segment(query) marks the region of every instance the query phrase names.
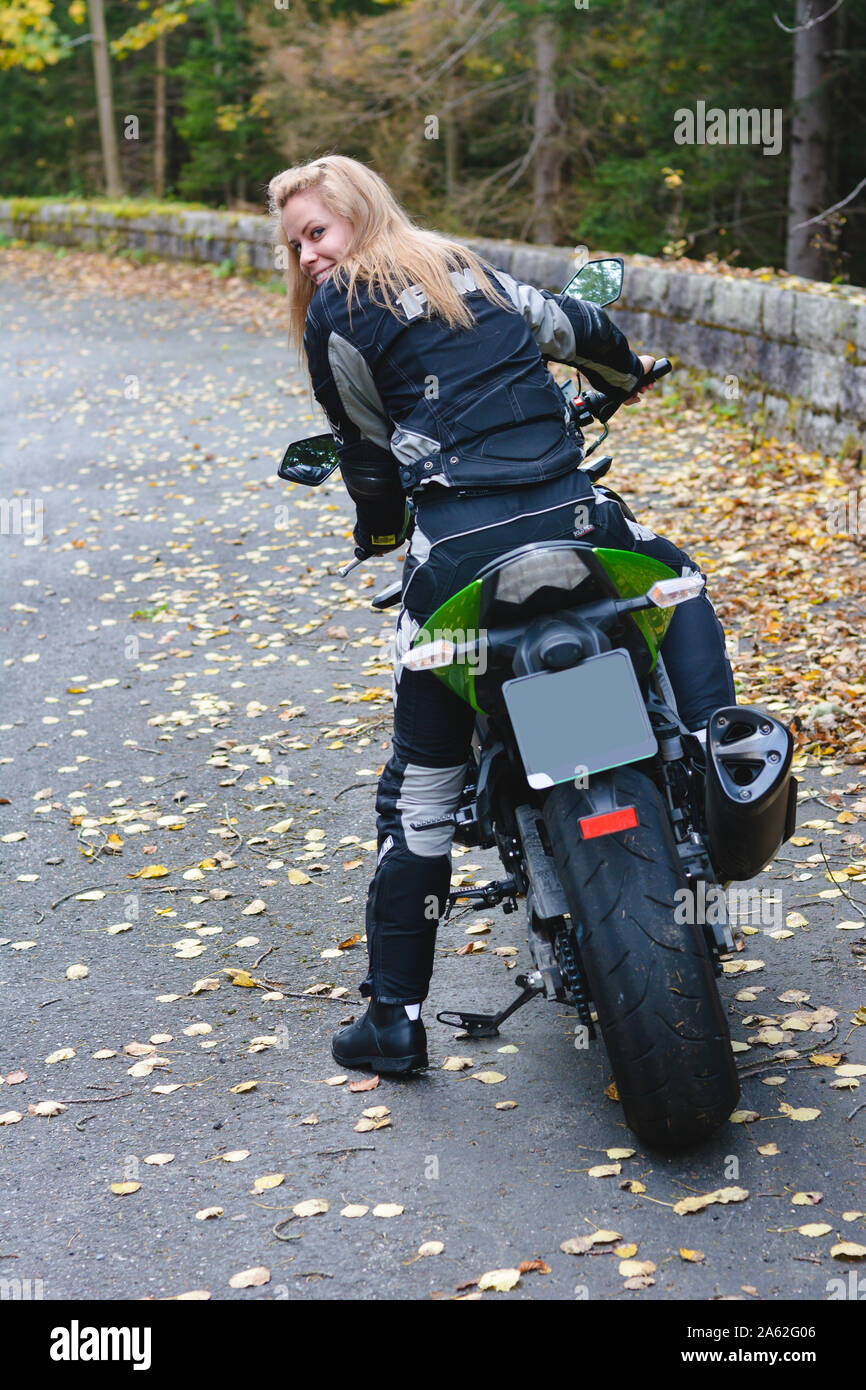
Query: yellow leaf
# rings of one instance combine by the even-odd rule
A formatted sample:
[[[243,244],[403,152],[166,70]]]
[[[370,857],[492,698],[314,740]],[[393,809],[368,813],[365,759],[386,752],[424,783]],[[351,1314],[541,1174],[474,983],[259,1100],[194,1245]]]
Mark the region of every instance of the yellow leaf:
[[[228,1163],[233,1163],[242,1161],[250,1156],[250,1151],[243,1149],[230,1151],[218,1156],[224,1161]]]
[[[810,1121],[816,1119],[821,1113],[820,1109],[807,1107],[795,1108],[785,1102],[780,1102],[779,1109],[782,1114],[787,1115],[792,1121]]]
[[[791,1199],[793,1205],[816,1205],[822,1200],[823,1194],[819,1192],[796,1192]]]
[[[587,1176],[594,1178],[601,1178],[617,1176],[621,1173],[621,1164],[617,1162],[615,1163],[603,1164],[595,1165],[587,1170]]]
[[[279,1186],[284,1182],[286,1176],[282,1173],[266,1174],[254,1179],[254,1191],[259,1192],[270,1190]]]
[[[498,1110],[509,1110],[517,1107],[518,1103],[514,1101],[502,1101],[495,1104],[495,1108]]]
[[[147,1164],[154,1166],[163,1166],[174,1160],[175,1155],[170,1153],[158,1153],[145,1157],[143,1161]]]
[[[361,1204],[349,1204],[341,1210],[340,1215],[350,1219],[355,1218],[359,1218],[367,1214],[369,1210],[369,1206]]]
[[[506,1079],[505,1075],[495,1071],[483,1071],[472,1075],[471,1079],[475,1079],[485,1084],[498,1084]]]
[[[772,1156],[780,1153],[778,1146],[775,1142],[774,1142],[758,1146],[758,1152],[765,1156]]]
[[[748,1190],[738,1187],[729,1187],[715,1190],[707,1194],[682,1199],[674,1205],[673,1210],[676,1214],[690,1214],[701,1210],[710,1205],[744,1201],[748,1198],[749,1194]]]
[[[329,1209],[329,1202],[325,1199],[318,1198],[303,1201],[295,1205],[292,1210],[295,1215],[302,1218],[310,1217],[327,1212]]]
[[[422,1243],[418,1249],[417,1254],[421,1256],[434,1256],[442,1253],[445,1247],[443,1242],[433,1240]]]
[[[133,878],[154,879],[169,875],[170,870],[166,866],[159,864],[154,865],[150,865],[132,874],[127,876]]]
[[[69,1060],[76,1056],[75,1050],[71,1048],[62,1048],[48,1055],[45,1059],[46,1064],[52,1064]]]
[[[631,1259],[625,1259],[620,1262],[619,1269],[619,1273],[626,1278],[630,1278],[638,1276],[649,1275],[655,1272],[657,1268],[656,1264],[652,1261],[642,1261]]]
[[[620,1188],[633,1194],[638,1195],[646,1192],[646,1188],[644,1184],[638,1180],[629,1179],[620,1184]]]
[[[312,882],[311,878],[301,870],[291,867],[288,871],[288,879],[289,883],[296,885],[308,884]]]
[[[255,1090],[259,1084],[257,1080],[249,1080],[240,1083],[230,1088],[230,1092],[236,1094],[243,1094]]]
[[[636,1254],[638,1247],[636,1243],[622,1244],[614,1246],[614,1253],[621,1259],[630,1259]]]
[[[241,987],[255,987],[256,983],[255,979],[247,971],[240,969],[234,969],[229,972],[231,977],[231,983],[236,986]]]
[[[141,1186],[141,1183],[130,1181],[110,1183],[110,1191],[116,1195],[127,1195],[139,1190]]]
[[[231,1276],[229,1283],[232,1288],[244,1288],[261,1286],[270,1281],[270,1270],[266,1267],[254,1267],[241,1271]]]
[[[441,1069],[452,1071],[459,1071],[471,1067],[474,1063],[472,1058],[457,1055],[447,1056],[443,1063]]]
[[[812,1053],[808,1059],[811,1064],[822,1067],[837,1067],[841,1060],[842,1054],[828,1054]],[[866,1071],[865,1066],[862,1071]]]
[[[832,1226],[826,1223],[808,1223],[797,1228],[798,1232],[803,1235],[812,1238],[816,1238],[828,1234],[833,1230]]]
[[[195,1213],[195,1219],[200,1220],[205,1220],[215,1218],[224,1214],[224,1208],[217,1206],[214,1206],[202,1209]]]
[[[636,1151],[632,1148],[608,1148],[606,1151],[607,1157],[612,1160],[627,1159],[633,1156]]]
[[[241,910],[241,915],[259,915],[266,910],[266,905],[264,901],[260,899],[256,899]]]
[[[373,1216],[383,1218],[393,1218],[403,1213],[404,1207],[398,1204],[381,1203],[374,1207],[372,1212]]]
[[[613,1082],[604,1089],[605,1096],[612,1101],[619,1101],[619,1095],[616,1084],[617,1083]]]
[[[843,1241],[833,1246],[830,1252],[832,1257],[836,1258],[853,1259],[861,1259],[866,1257],[866,1245],[848,1241]]]
[[[478,1279],[478,1288],[483,1291],[490,1290],[502,1292],[508,1291],[516,1286],[520,1280],[520,1273],[518,1269],[511,1268],[488,1271]]]
[[[679,1250],[680,1257],[684,1260],[688,1262],[700,1263],[706,1258],[705,1253],[699,1250],[693,1250],[682,1247]]]

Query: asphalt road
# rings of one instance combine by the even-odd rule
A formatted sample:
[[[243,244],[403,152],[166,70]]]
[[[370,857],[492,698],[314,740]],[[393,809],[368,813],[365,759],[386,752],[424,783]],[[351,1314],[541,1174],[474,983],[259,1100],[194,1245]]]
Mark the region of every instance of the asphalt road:
[[[39,1281],[45,1299],[161,1299],[203,1289],[215,1299],[447,1299],[485,1272],[540,1259],[550,1272],[529,1272],[499,1300],[827,1300],[856,1267],[830,1255],[835,1241],[865,1238],[866,1112],[832,1069],[802,1062],[821,1043],[851,1064],[866,1061],[866,1031],[849,1023],[866,998],[862,932],[836,928],[857,911],[830,890],[818,840],[838,867],[864,856],[857,825],[835,820],[858,796],[851,766],[829,781],[807,770],[804,786],[842,798],[801,808],[800,820],[823,820],[751,887],[777,895],[735,962],[752,966],[719,982],[737,1041],[796,1009],[825,1007],[839,1015],[820,1029],[747,1045],[740,1064],[776,1063],[744,1078],[742,1106],[762,1118],[726,1126],[705,1148],[674,1158],[646,1152],[625,1127],[601,1044],[576,1050],[572,1009],[538,1001],[516,1015],[497,1039],[467,1044],[433,1019],[437,1009],[502,1007],[530,958],[520,917],[473,911],[442,927],[427,1019],[432,1067],[425,1076],[353,1094],[328,1052],[333,1028],[357,1010],[363,943],[323,957],[363,928],[363,902],[373,862],[375,771],[387,759],[390,675],[381,658],[392,620],[368,609],[369,596],[398,571],[387,557],[339,581],[327,573],[350,557],[350,503],[337,483],[308,498],[274,480],[287,440],[320,429],[278,332],[248,329],[177,302],[73,294],[44,276],[12,277],[0,256],[2,332],[3,533],[3,744],[0,1111],[24,1116],[0,1127],[0,1278]],[[679,1199],[736,1185],[748,1199],[678,1216]],[[626,1290],[615,1243],[654,1265],[646,1287]],[[496,878],[496,858],[474,851],[455,857],[455,873]],[[621,1236],[577,1257],[561,1252],[560,1242],[601,1229]],[[589,1175],[611,1147],[635,1150],[611,1177]],[[129,1075],[134,1041],[158,1059],[150,1075]],[[245,970],[284,989],[234,987],[224,969]],[[356,1132],[363,1110],[386,1105],[391,1126]],[[279,1226],[298,1202],[324,1198],[329,1210]],[[232,1275],[263,1266],[270,1281],[247,1290],[230,1287]],[[67,1107],[53,1118],[29,1113],[27,1106],[55,1099]],[[779,1110],[780,1101],[821,1114],[798,1122]],[[347,990],[339,999],[303,995],[314,985]],[[772,937],[801,906],[808,924]],[[441,1069],[453,1054],[473,1059],[463,1072]],[[466,935],[466,924],[492,918],[489,934]],[[792,1204],[794,1193],[822,1193],[816,1205]],[[812,1237],[795,1228],[820,1221],[831,1230]],[[255,1179],[274,1174],[283,1182],[257,1192]],[[377,1203],[402,1207],[398,1215],[376,1216]],[[474,1078],[486,1070],[506,1078],[490,1085]],[[866,901],[856,877],[845,890]],[[432,1240],[442,1253],[417,1255]]]

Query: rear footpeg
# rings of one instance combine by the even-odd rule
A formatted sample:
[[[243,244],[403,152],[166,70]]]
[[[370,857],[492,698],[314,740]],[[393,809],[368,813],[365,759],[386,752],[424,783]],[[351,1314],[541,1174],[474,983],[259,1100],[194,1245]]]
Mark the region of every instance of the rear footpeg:
[[[523,991],[508,1007],[496,1014],[486,1014],[458,1011],[446,1011],[436,1014],[437,1021],[464,1029],[470,1038],[499,1037],[499,1025],[507,1018],[537,995],[544,992],[544,985],[540,971],[534,971],[527,975],[521,975],[516,978],[516,983]]]

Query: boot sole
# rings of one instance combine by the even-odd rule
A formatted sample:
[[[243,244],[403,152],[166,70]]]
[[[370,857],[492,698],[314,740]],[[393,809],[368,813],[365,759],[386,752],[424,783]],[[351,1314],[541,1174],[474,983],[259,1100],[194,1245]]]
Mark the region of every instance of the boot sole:
[[[356,1058],[350,1061],[342,1058],[332,1049],[332,1055],[339,1065],[355,1069],[361,1069],[366,1068],[378,1073],[395,1074],[407,1074],[414,1071],[426,1069],[430,1066],[426,1055],[422,1057],[414,1056],[392,1058],[384,1057],[366,1057]]]

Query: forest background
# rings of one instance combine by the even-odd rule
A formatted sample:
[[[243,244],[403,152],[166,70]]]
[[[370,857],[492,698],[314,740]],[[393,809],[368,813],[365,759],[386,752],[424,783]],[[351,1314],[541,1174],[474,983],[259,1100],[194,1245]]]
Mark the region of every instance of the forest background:
[[[6,0],[0,12],[0,195],[155,199],[264,212],[267,182],[279,169],[334,150],[367,161],[387,179],[414,218],[447,233],[711,260],[752,268],[773,267],[817,279],[866,284],[866,207],[863,150],[866,143],[866,7],[849,0],[671,0],[452,0],[168,0]],[[682,110],[698,111],[757,110],[782,133],[776,154],[764,143],[676,143]]]

